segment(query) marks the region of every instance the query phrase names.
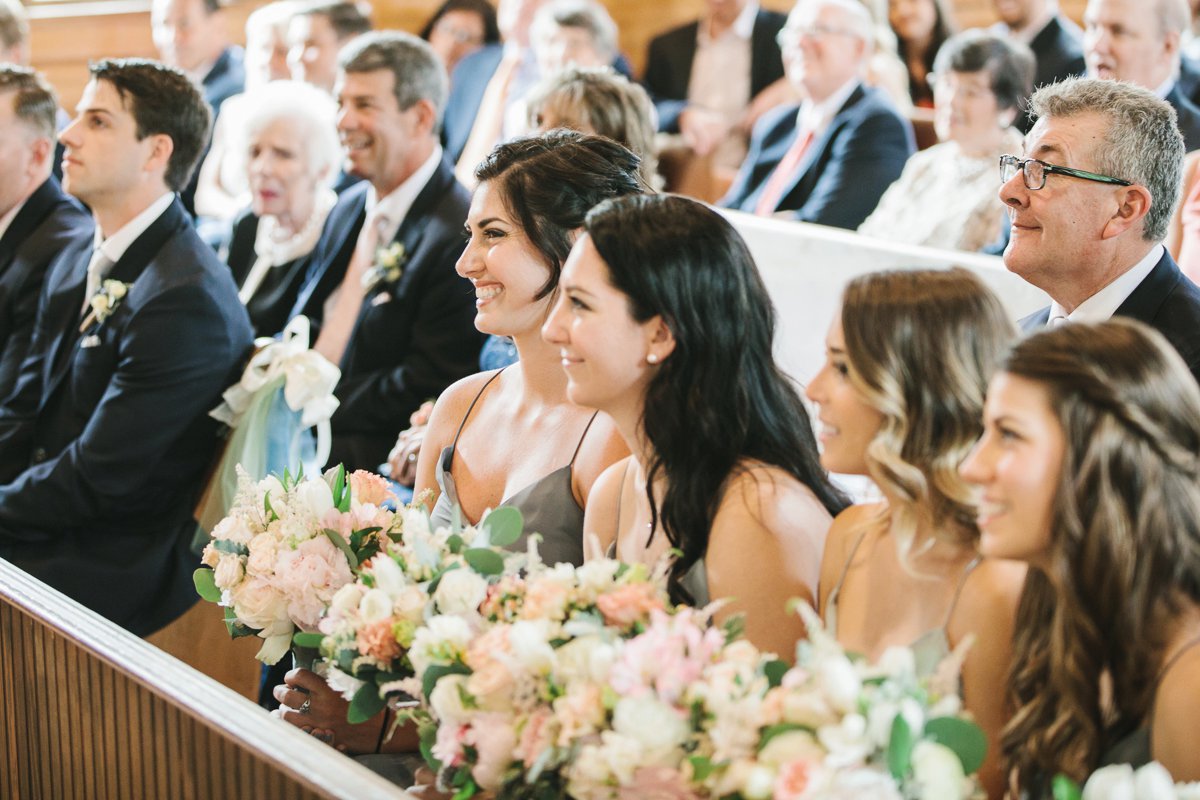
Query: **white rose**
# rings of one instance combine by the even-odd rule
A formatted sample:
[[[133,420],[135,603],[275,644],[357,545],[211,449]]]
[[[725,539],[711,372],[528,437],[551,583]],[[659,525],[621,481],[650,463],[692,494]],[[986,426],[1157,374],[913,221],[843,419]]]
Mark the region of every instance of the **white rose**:
[[[445,614],[466,614],[476,611],[486,597],[488,584],[486,580],[471,569],[461,568],[445,573],[439,582],[434,598],[440,611]]]
[[[636,740],[644,749],[642,756],[643,763],[654,763],[667,760],[677,748],[683,745],[689,734],[688,722],[675,710],[652,697],[623,697],[615,706],[613,720],[613,730],[623,736]]]
[[[786,763],[797,760],[805,760],[815,763],[822,763],[825,753],[811,734],[805,731],[791,731],[774,736],[758,754],[758,761],[777,770]]]
[[[1138,800],[1175,800],[1176,794],[1174,783],[1170,773],[1159,762],[1152,762],[1137,769],[1134,775],[1134,783],[1135,795]]]
[[[282,627],[284,622],[290,628],[291,624],[285,601],[275,588],[262,579],[251,578],[240,583],[230,593],[235,613],[241,623],[256,630],[267,630],[277,623]]]
[[[392,598],[386,593],[379,589],[369,589],[362,596],[358,605],[359,616],[364,622],[369,623],[380,621],[387,619],[392,615]]]
[[[548,640],[546,625],[538,619],[513,623],[509,631],[509,640],[512,656],[521,667],[530,673],[543,674],[549,672],[555,661],[555,653]]]
[[[435,685],[429,700],[432,711],[441,723],[461,724],[469,719],[471,712],[463,705],[461,691],[466,691],[466,676],[460,675],[448,675],[441,678]]]
[[[747,800],[766,800],[774,795],[775,771],[768,767],[761,765],[756,765],[747,772],[742,789],[742,793]]]
[[[970,783],[966,781],[961,762],[956,754],[944,745],[925,740],[917,743],[912,752],[912,764],[914,776],[920,787],[919,800],[947,800],[969,797]]]
[[[265,575],[273,571],[278,555],[278,541],[271,533],[262,533],[253,537],[248,544],[249,555],[247,563],[247,568],[251,573]]]
[[[307,480],[298,485],[293,494],[293,501],[298,509],[302,509],[316,519],[320,519],[327,512],[334,508],[332,491],[324,480]]]
[[[254,538],[255,534],[240,515],[234,514],[222,519],[215,527],[212,534],[213,540],[227,540],[238,544],[247,545]]]
[[[350,583],[341,587],[332,597],[330,603],[332,609],[342,614],[347,614],[358,608],[364,594],[364,588],[356,583]]]
[[[217,587],[223,589],[231,589],[240,582],[244,574],[244,571],[240,556],[224,554],[220,558],[215,570],[214,581]]]
[[[397,615],[403,619],[413,622],[422,622],[428,601],[428,595],[418,587],[410,585],[393,597],[393,606]]]
[[[1083,790],[1083,800],[1134,800],[1134,770],[1129,764],[1119,764],[1104,767],[1094,772],[1087,781]]]
[[[591,635],[571,640],[556,651],[558,666],[557,675],[566,681],[580,681],[603,682],[608,675],[616,655],[612,646],[600,640],[598,636]]]
[[[853,663],[845,655],[837,654],[824,658],[816,665],[815,674],[816,683],[834,708],[844,713],[853,712],[857,707],[857,702],[862,690],[860,677]]]
[[[371,562],[371,571],[374,577],[376,587],[394,597],[400,594],[409,583],[403,571],[393,558],[385,554],[379,554]]]

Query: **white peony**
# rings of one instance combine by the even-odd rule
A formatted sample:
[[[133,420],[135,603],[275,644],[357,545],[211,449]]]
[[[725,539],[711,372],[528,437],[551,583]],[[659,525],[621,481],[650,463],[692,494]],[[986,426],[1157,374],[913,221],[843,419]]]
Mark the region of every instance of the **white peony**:
[[[637,741],[643,749],[642,763],[669,765],[668,761],[677,749],[685,743],[689,734],[688,722],[677,711],[651,696],[637,698],[625,697],[619,700],[614,710],[613,729],[616,733]]]
[[[944,745],[925,740],[917,743],[912,752],[912,764],[914,777],[919,785],[919,800],[953,800],[957,798],[966,798],[970,796],[971,783],[966,780],[961,762],[956,754]]]
[[[467,614],[477,611],[486,596],[488,586],[487,581],[473,570],[468,568],[461,568],[444,573],[433,596],[440,612],[444,614]]]
[[[472,712],[463,705],[462,694],[466,689],[467,676],[461,675],[448,675],[439,679],[430,695],[429,701],[432,711],[442,725],[449,725],[462,724],[468,721]]]
[[[365,589],[358,583],[349,583],[340,588],[331,599],[331,609],[343,614],[347,614],[359,608]]]

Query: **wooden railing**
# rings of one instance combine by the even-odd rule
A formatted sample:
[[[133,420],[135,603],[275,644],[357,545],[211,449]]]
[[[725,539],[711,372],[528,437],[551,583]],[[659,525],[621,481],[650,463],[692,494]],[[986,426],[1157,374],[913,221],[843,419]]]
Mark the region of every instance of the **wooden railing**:
[[[0,796],[8,800],[42,800],[51,798],[201,800],[205,798],[275,800],[408,798],[408,794],[323,744],[271,716],[262,709],[0,559]]]

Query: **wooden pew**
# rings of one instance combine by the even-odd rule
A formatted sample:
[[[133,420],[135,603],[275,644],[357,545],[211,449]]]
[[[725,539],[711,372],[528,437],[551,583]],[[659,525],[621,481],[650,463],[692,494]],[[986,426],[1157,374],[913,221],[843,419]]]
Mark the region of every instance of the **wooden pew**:
[[[306,800],[321,798],[372,800],[410,797],[404,791],[240,696],[0,559],[0,796],[8,800],[40,800],[44,798],[213,800]]]

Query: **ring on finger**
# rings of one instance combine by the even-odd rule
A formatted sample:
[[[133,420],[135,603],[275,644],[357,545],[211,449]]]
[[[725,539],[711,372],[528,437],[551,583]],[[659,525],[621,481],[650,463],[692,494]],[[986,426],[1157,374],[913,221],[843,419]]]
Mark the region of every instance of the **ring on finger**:
[[[297,713],[304,714],[308,714],[311,706],[311,697],[306,697],[303,703],[296,709]]]

